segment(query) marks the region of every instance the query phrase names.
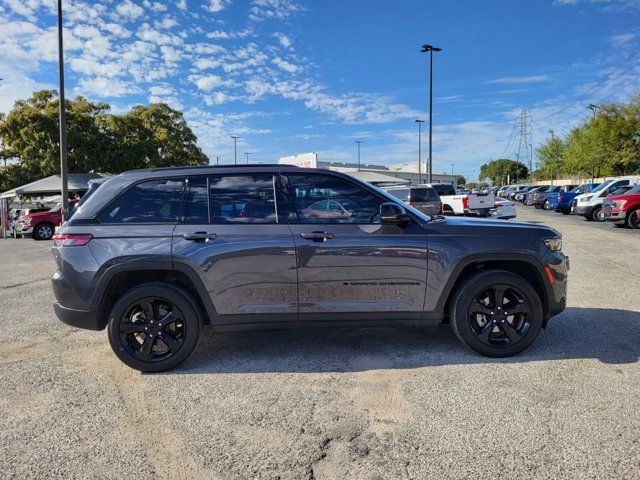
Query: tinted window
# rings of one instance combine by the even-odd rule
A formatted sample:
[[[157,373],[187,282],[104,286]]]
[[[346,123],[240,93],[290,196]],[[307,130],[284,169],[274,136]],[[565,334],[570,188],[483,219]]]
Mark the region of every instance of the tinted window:
[[[356,185],[338,178],[322,175],[289,175],[290,195],[294,209],[292,217],[302,223],[379,223],[379,207],[384,201]]]
[[[177,221],[181,195],[184,183],[182,179],[159,179],[139,183],[129,188],[97,218],[101,223],[173,223]]]
[[[636,194],[640,193],[640,184],[638,184],[636,185],[626,192],[628,194]]]
[[[190,224],[200,224],[209,223],[208,199],[207,192],[207,181],[206,177],[192,177],[188,179],[188,185],[186,199],[184,222]]]
[[[235,176],[229,175],[209,177],[210,202],[211,222],[219,224],[224,223],[277,223],[276,212],[276,203],[274,199],[273,176],[269,174],[258,174],[254,175],[239,175]]]
[[[417,202],[415,203],[424,202],[440,202],[439,196],[436,190],[432,188],[415,188],[411,190],[411,202]]]
[[[388,193],[396,197],[405,202],[409,201],[409,189],[393,189],[391,190],[387,190]]]
[[[442,184],[433,184],[432,187],[436,190],[439,195],[455,195],[455,190],[453,186],[452,185]]]

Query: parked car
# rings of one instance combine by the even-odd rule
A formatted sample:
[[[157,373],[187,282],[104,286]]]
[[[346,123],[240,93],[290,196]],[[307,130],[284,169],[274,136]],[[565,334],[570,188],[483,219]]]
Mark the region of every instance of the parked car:
[[[497,191],[497,196],[504,198],[506,191],[511,187],[509,186],[501,186]]]
[[[425,184],[435,189],[438,193],[442,203],[443,213],[447,215],[473,216],[488,217],[495,202],[495,197],[490,194],[457,194],[453,186],[449,184],[436,184]]]
[[[533,195],[540,192],[544,191],[549,188],[547,187],[549,186],[541,186],[533,188],[524,194],[523,204],[527,206],[530,206],[533,198]]]
[[[518,185],[507,191],[506,198],[510,200],[515,200],[515,196],[520,193],[522,193],[527,191],[531,188],[528,186],[522,185]]]
[[[636,229],[640,228],[640,184],[635,185],[622,194],[612,194],[603,200],[602,215],[605,221],[613,222],[617,225],[621,226],[626,225],[632,228]]]
[[[107,180],[56,233],[52,250],[58,268],[52,279],[55,312],[62,321],[76,327],[97,330],[107,328],[109,341],[116,356],[130,367],[150,373],[165,370],[183,362],[193,351],[204,323],[219,331],[307,325],[337,325],[342,321],[364,325],[424,324],[448,319],[456,335],[469,349],[494,358],[514,355],[528,348],[551,317],[565,309],[568,267],[559,232],[542,225],[476,219],[427,216],[384,191],[340,172],[283,165],[247,165],[148,169],[122,173]],[[330,218],[304,217],[300,212],[319,201],[337,199],[349,203],[350,217]],[[257,197],[272,208],[241,216],[242,206]]]
[[[523,202],[528,192],[538,187],[533,186],[529,186],[523,190],[515,194],[514,199],[515,200],[521,202]]]
[[[575,197],[583,193],[589,192],[599,185],[595,183],[590,184],[586,184],[580,185],[567,192],[558,192],[550,193],[547,198],[547,202],[552,210],[566,214],[571,214],[571,206]]]
[[[36,240],[49,240],[53,237],[55,230],[62,222],[62,213],[61,215],[62,204],[60,203],[51,209],[38,212],[31,212],[21,215],[18,220],[16,231],[18,235],[25,236],[30,235]],[[68,205],[72,206],[78,200],[70,200]]]
[[[617,177],[606,180],[590,192],[579,195],[574,199],[575,204],[574,213],[583,216],[590,221],[604,221],[604,217],[602,214],[602,206],[604,198],[616,191],[619,187],[627,185],[632,185],[640,182],[640,176],[626,176],[624,177]]]
[[[384,190],[411,206],[420,211],[429,215],[436,215],[442,213],[442,203],[437,190],[431,187],[423,185],[406,187],[385,187]]]
[[[491,217],[493,218],[506,220],[515,218],[517,214],[516,211],[515,205],[512,201],[501,199],[496,199],[494,208],[491,212]]]
[[[551,210],[554,208],[553,204],[549,201],[549,197],[567,193],[571,191],[578,186],[574,185],[565,185],[563,186],[559,186],[559,188],[553,191],[547,191],[545,200],[543,206],[544,210]]]
[[[532,191],[533,193],[528,196],[530,199],[528,205],[531,205],[538,209],[542,209],[544,207],[548,194],[555,192],[559,192],[562,188],[558,186],[549,186],[538,191]]]

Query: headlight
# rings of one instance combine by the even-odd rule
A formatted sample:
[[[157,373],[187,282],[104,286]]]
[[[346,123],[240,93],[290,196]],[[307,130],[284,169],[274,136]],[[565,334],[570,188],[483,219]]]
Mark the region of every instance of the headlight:
[[[28,217],[23,220],[23,224],[28,225],[32,222],[32,218]]]
[[[625,204],[628,202],[625,200],[618,200],[614,202],[615,208],[619,209],[623,209]]]
[[[550,251],[561,251],[562,247],[562,237],[560,236],[561,237],[556,237],[545,239],[544,241]]]
[[[587,202],[591,200],[592,196],[586,196],[588,197],[584,197],[580,199],[580,202]]]

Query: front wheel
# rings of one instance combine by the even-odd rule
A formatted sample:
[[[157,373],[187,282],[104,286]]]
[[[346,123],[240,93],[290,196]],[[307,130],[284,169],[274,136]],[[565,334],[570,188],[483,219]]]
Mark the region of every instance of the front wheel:
[[[592,210],[591,215],[591,219],[594,221],[599,222],[603,222],[604,220],[604,216],[602,212],[602,208],[601,206],[597,206]]]
[[[195,347],[199,336],[201,321],[195,302],[189,293],[177,286],[165,283],[150,283],[133,288],[123,295],[114,305],[109,315],[108,330],[109,341],[114,352],[122,362],[132,368],[145,372],[159,372],[175,367],[188,358]]]
[[[476,352],[489,357],[505,357],[514,355],[523,351],[536,339],[542,327],[543,319],[543,310],[539,295],[529,282],[518,275],[503,270],[490,270],[473,275],[455,292],[451,313],[451,324],[454,332],[461,342]]]
[[[632,228],[635,229],[640,229],[640,208],[631,212],[627,218],[627,225]]]

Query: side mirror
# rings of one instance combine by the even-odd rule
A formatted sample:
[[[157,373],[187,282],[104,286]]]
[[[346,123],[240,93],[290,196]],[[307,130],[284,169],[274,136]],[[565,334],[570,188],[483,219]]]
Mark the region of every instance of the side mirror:
[[[401,206],[395,203],[391,202],[386,202],[380,205],[380,218],[382,224],[392,224],[401,225],[409,222],[409,217],[406,213],[405,209]]]

